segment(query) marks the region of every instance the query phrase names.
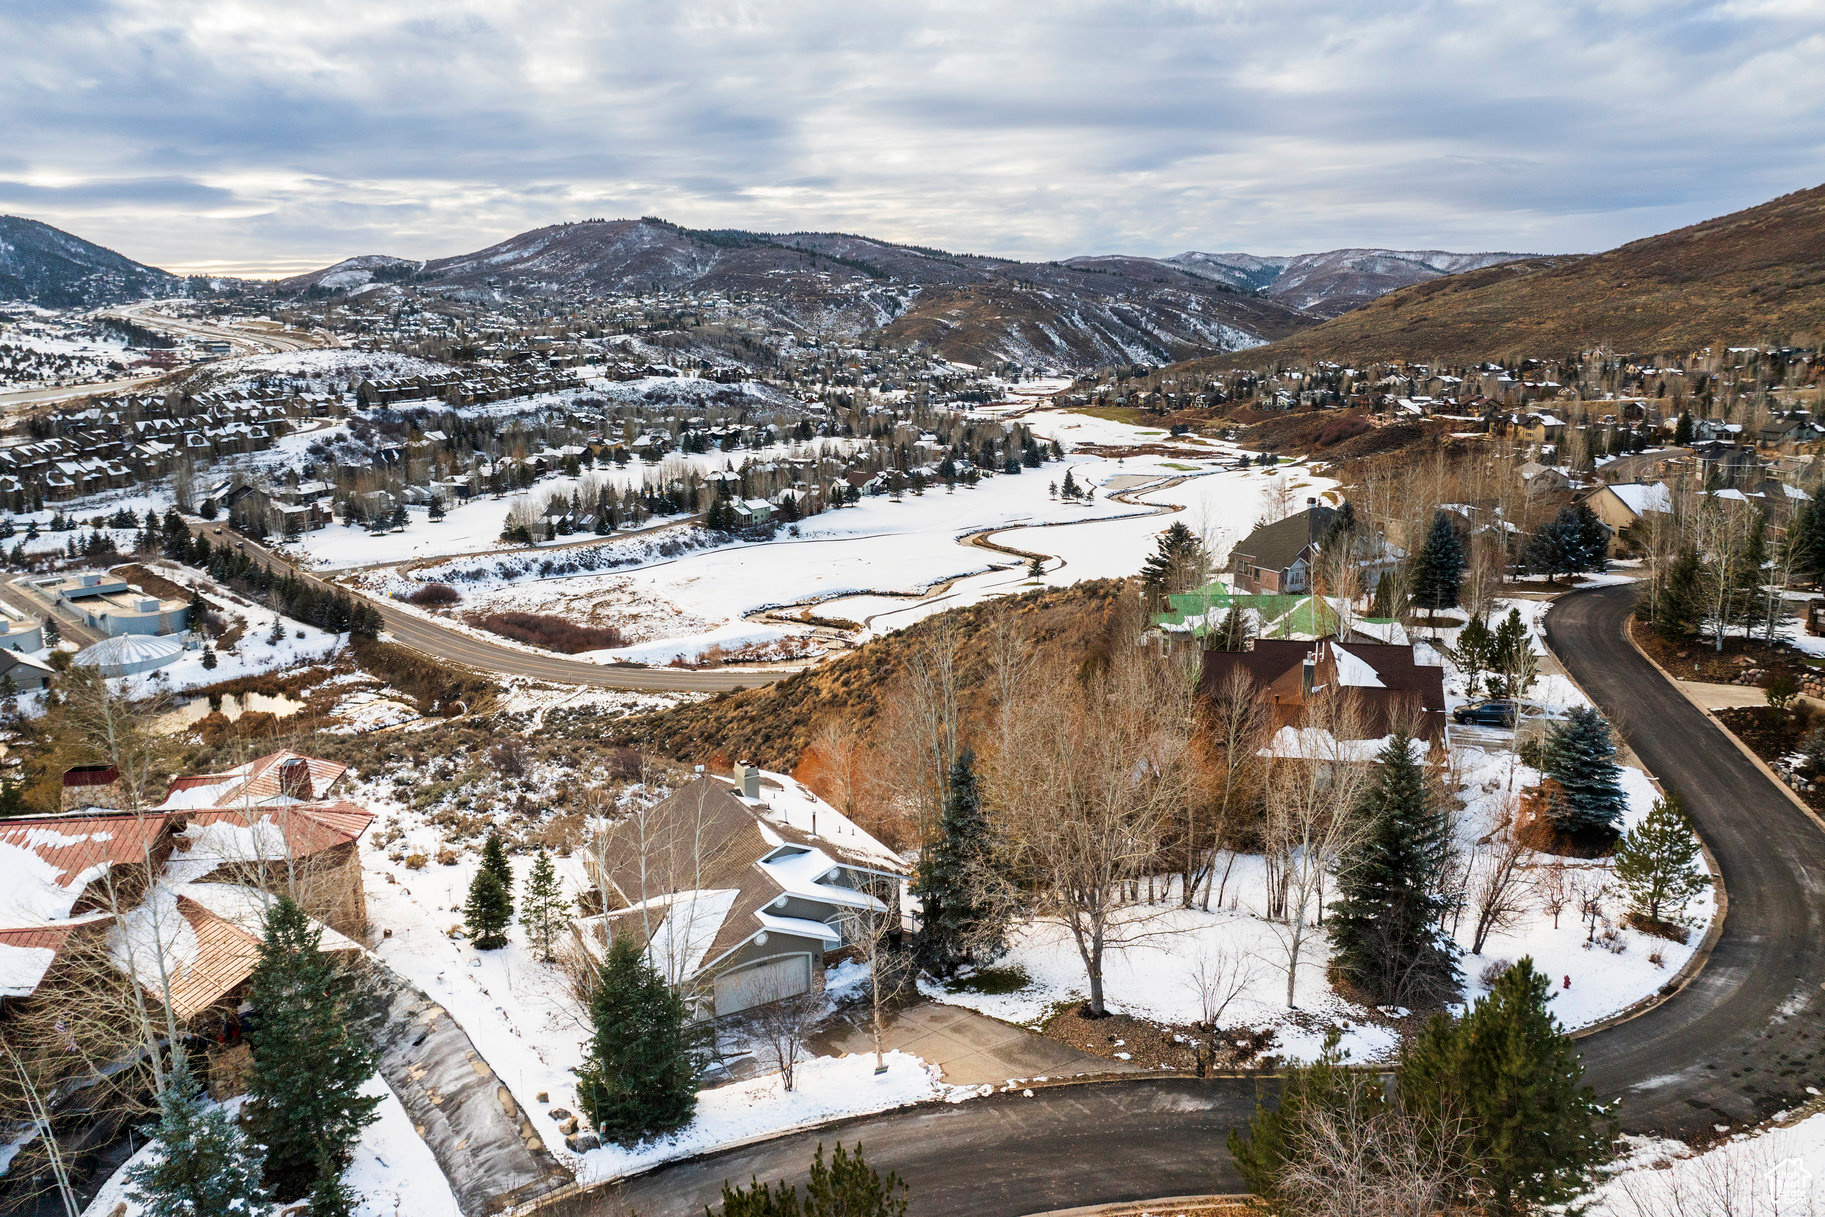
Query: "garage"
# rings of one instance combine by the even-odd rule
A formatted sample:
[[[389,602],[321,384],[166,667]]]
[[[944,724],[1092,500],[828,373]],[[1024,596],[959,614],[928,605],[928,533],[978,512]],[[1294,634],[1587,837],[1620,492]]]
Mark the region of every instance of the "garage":
[[[811,958],[810,954],[796,954],[762,960],[733,969],[717,977],[714,986],[714,1009],[718,1018],[770,1002],[810,992],[812,987]]]

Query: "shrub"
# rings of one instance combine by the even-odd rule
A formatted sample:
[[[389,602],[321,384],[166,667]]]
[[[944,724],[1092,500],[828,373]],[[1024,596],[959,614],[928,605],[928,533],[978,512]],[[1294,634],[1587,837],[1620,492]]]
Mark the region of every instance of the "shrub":
[[[1800,693],[1799,687],[1791,677],[1784,673],[1778,673],[1769,679],[1765,687],[1766,702],[1771,708],[1781,711],[1790,709],[1797,700]]]
[[[489,613],[476,621],[482,628],[515,640],[550,650],[570,654],[625,646],[625,638],[617,628],[584,626],[553,616],[516,611]]]
[[[412,853],[404,858],[404,864],[407,869],[414,870],[424,869],[427,864],[427,856],[422,853]]]
[[[419,607],[432,608],[440,608],[453,606],[461,601],[461,594],[447,583],[434,582],[425,585],[414,591],[405,598],[407,602]]]
[[[1484,988],[1493,988],[1496,983],[1513,965],[1512,961],[1497,958],[1489,961],[1479,973],[1479,981]]]

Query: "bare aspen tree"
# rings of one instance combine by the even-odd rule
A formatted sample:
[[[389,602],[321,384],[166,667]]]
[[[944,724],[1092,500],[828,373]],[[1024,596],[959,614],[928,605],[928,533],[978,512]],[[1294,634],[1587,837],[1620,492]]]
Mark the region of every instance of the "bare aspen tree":
[[[1212,770],[1209,780],[1218,790],[1209,833],[1213,850],[1227,854],[1219,879],[1214,851],[1204,871],[1201,907],[1208,912],[1211,906],[1213,885],[1219,908],[1237,853],[1225,846],[1239,816],[1256,808],[1260,800],[1265,764],[1261,754],[1272,735],[1273,725],[1252,678],[1238,669],[1220,684],[1206,707],[1206,736]],[[1190,892],[1183,893],[1186,907],[1190,907]]]
[[[759,994],[761,1003],[742,1014],[740,1028],[750,1038],[758,1041],[780,1075],[783,1090],[791,1093],[796,1087],[796,1068],[807,1052],[805,1042],[826,1008],[822,994],[796,993],[777,989]]]
[[[1024,628],[1009,615],[1001,614],[994,618],[987,632],[989,676],[994,697],[995,734],[998,741],[1006,742],[1012,710],[1027,695],[1035,661],[1032,639]]]
[[[1471,954],[1480,956],[1492,931],[1510,927],[1528,910],[1530,893],[1527,884],[1522,881],[1520,862],[1528,852],[1513,832],[1505,826],[1471,847],[1467,871],[1467,899],[1474,914]]]
[[[1272,760],[1266,788],[1266,843],[1279,888],[1278,928],[1285,956],[1287,1006],[1295,1007],[1297,970],[1321,913],[1322,891],[1330,870],[1355,840],[1362,824],[1356,808],[1368,777],[1368,757],[1358,755],[1364,734],[1362,709],[1356,693],[1346,690],[1309,701],[1301,729],[1282,733],[1276,740],[1290,745]]]
[[[872,899],[869,905],[845,910],[841,918],[843,938],[869,970],[870,1023],[877,1073],[885,1070],[883,1039],[887,1009],[904,990],[914,971],[909,957],[892,944],[902,928],[899,889],[897,882],[870,877],[859,889]]]
[[[180,917],[172,900],[170,909],[154,893],[160,867],[155,835],[148,824],[174,769],[175,749],[171,740],[150,730],[159,708],[134,705],[113,689],[97,669],[77,666],[65,674],[58,726],[60,748],[114,768],[119,810],[137,820],[145,889],[108,867],[100,875],[100,887],[113,923],[112,942],[115,954],[132,981],[134,1015],[149,1057],[156,1090],[163,1091],[164,1071],[158,1042],[180,1042],[165,947],[181,930],[168,920]],[[136,929],[132,919],[142,912],[152,938],[149,944]],[[148,987],[159,993],[163,1010],[155,1012],[145,998]]]
[[[1728,628],[1740,616],[1746,586],[1754,587],[1754,577],[1743,570],[1751,543],[1752,525],[1747,504],[1738,509],[1728,501],[1709,494],[1704,498],[1695,514],[1696,544],[1706,560],[1701,569],[1701,584],[1707,616],[1712,627],[1715,651],[1722,652]]]
[[[671,798],[656,802],[637,800],[615,821],[595,818],[588,844],[592,867],[606,897],[611,892],[634,911],[651,965],[675,989],[689,988],[692,966],[726,911],[709,892],[720,887],[717,877],[735,853],[734,841],[716,817],[713,800],[719,795],[711,781],[695,782]],[[606,790],[598,787],[585,796],[585,806],[598,812],[614,810]],[[610,939],[609,918],[602,918],[601,948],[606,951]]]

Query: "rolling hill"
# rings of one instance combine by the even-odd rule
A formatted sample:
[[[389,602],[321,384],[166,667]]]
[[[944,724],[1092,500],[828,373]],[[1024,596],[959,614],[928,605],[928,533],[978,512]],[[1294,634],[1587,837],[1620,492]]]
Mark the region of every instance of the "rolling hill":
[[[179,277],[139,263],[42,222],[21,217],[0,215],[0,300],[24,301],[46,307],[95,307],[154,296],[175,295],[184,285]]]
[[[1783,196],[1761,205],[1590,256],[1526,258],[1435,279],[1382,296],[1367,305],[1248,353],[1250,365],[1324,358],[1356,362],[1401,358],[1458,363],[1509,356],[1559,356],[1602,345],[1620,354],[1673,354],[1716,345],[1825,340],[1825,185]],[[1197,365],[1230,366],[1236,361],[1209,360]]]

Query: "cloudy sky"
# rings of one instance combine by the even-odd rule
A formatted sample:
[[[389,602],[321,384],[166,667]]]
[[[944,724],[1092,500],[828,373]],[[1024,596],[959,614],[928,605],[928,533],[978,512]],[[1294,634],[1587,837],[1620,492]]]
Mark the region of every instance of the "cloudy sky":
[[[1189,249],[1286,253],[1350,245],[1553,252],[1602,248],[1825,182],[1825,0],[1602,0],[1151,2],[668,0],[0,0],[0,211],[37,217],[169,269],[276,274],[371,251],[423,258],[475,249],[521,230],[564,219],[655,214],[692,226],[842,230],[960,250],[1040,258],[1104,251],[1166,255]]]

